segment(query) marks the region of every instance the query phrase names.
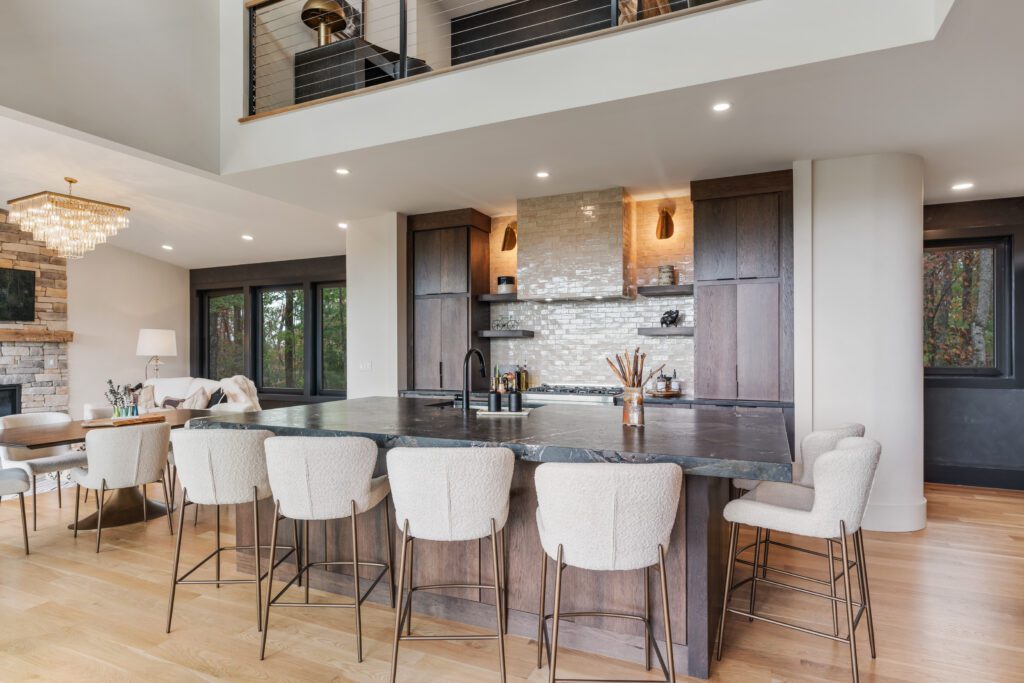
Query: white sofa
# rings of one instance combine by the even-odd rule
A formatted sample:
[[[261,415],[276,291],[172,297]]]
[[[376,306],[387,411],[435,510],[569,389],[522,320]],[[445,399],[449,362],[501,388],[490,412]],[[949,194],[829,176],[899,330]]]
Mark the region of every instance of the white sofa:
[[[144,385],[153,386],[155,403],[157,407],[161,407],[165,398],[186,399],[202,388],[206,390],[211,396],[221,388],[221,381],[203,378],[187,377],[171,377],[167,378],[150,378],[145,381]],[[209,409],[227,412],[244,412],[252,409],[246,404],[238,404],[224,401]]]

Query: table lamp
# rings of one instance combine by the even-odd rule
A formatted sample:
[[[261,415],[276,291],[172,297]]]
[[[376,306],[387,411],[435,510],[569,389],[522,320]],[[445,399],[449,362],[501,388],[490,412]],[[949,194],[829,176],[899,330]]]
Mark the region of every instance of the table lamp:
[[[145,378],[148,379],[149,366],[153,363],[155,370],[155,377],[159,377],[159,369],[162,364],[160,356],[171,357],[176,357],[176,334],[174,330],[168,329],[140,329],[138,338],[136,355],[149,357],[145,367]]]

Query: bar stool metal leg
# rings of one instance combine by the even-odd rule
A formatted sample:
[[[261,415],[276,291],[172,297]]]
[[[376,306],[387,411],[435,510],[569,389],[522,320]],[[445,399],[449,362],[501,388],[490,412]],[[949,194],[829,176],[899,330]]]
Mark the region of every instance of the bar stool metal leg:
[[[560,611],[560,605],[562,581],[562,576],[564,568],[563,559],[563,548],[560,543],[557,552],[555,574],[555,586],[551,643],[551,655],[549,667],[549,683],[555,683],[556,675],[557,657]]]
[[[405,578],[407,553],[410,544],[408,519],[403,526],[403,532],[397,587],[397,607],[395,613],[395,623],[390,678],[390,683],[395,683],[397,668],[400,638],[403,624],[403,618],[406,608],[406,604],[404,600]]]
[[[755,614],[755,605],[757,584],[758,580],[760,551],[762,538],[762,530],[759,526],[756,530],[756,535],[754,547],[754,553],[749,603],[749,613]],[[754,622],[751,616],[747,621]]]
[[[280,517],[280,503],[275,501],[272,531],[270,558],[270,565],[268,575],[268,584],[266,596],[266,602],[263,613],[263,625],[261,637],[260,652],[260,661],[264,660],[267,636],[269,625],[270,608],[273,594],[273,584],[274,572],[276,565],[276,552],[278,532],[281,520]],[[293,537],[297,555],[298,536]]]
[[[506,683],[506,666],[504,642],[504,614],[502,593],[501,570],[499,563],[499,546],[495,521],[491,518],[491,533],[492,567],[494,580],[496,625],[499,656],[500,678],[501,683]]]
[[[406,618],[406,635],[412,635],[412,610],[414,578],[414,568],[415,538],[409,538],[409,554],[408,558],[409,568],[409,583],[410,591],[407,599],[409,604],[408,614]]]
[[[359,565],[357,519],[356,503],[352,500],[351,507],[351,527],[353,554],[353,571],[355,604],[354,608],[355,614],[356,638],[357,662],[363,662],[362,649],[361,610],[361,595]],[[307,592],[309,582],[307,576]]]
[[[859,683],[859,677],[856,648],[855,631],[856,624],[854,618],[848,556],[845,522],[840,521],[841,556],[844,570],[843,575],[845,594],[845,601],[849,634],[848,632],[849,641],[853,683]]]
[[[167,479],[161,481],[165,504],[167,511],[166,515],[168,526],[169,534],[173,535],[173,524],[171,519],[173,510],[172,509],[172,503],[168,488]],[[76,509],[77,507],[77,499],[76,501]]]
[[[737,551],[738,533],[739,523],[731,523],[730,528],[729,555],[727,563],[722,613],[718,629],[718,635],[716,649],[716,660],[720,662],[724,636],[724,630],[732,584]]]
[[[662,604],[666,645],[667,666],[669,674],[669,683],[675,683],[675,672],[673,642],[671,629],[670,610],[668,594],[667,573],[665,561],[665,551],[663,546],[659,545],[659,571],[661,584]]]
[[[643,588],[644,600],[644,622],[645,626],[644,633],[644,652],[645,670],[650,672],[651,666],[651,639],[652,637],[650,623],[651,614],[650,595],[650,567],[643,568],[643,578],[644,584]]]
[[[390,494],[386,498],[382,505],[385,517],[385,525],[388,563],[388,576],[389,574],[388,588],[390,605],[392,609],[396,609],[395,590],[394,561],[394,551],[390,509]]]
[[[865,606],[867,621],[871,658],[876,658],[875,638],[873,624],[873,619],[869,586],[868,581],[866,565],[866,554],[864,546],[863,534],[863,530],[859,529],[854,535],[854,543],[860,588],[861,599]]]
[[[831,539],[826,539],[830,594],[833,598],[837,596],[836,578],[834,560],[834,554]],[[838,603],[834,599],[831,603],[833,630],[833,635],[839,636]],[[844,567],[843,573],[846,574],[846,568]]]
[[[541,549],[540,595],[538,615],[537,638],[537,668],[540,669],[543,664],[543,649],[545,638],[545,614],[547,565],[547,556],[545,551]]]
[[[262,582],[259,515],[258,502],[258,487],[253,487],[253,509],[254,541],[253,546],[255,566],[257,613],[257,618],[258,630],[262,631],[263,624],[262,603]]]

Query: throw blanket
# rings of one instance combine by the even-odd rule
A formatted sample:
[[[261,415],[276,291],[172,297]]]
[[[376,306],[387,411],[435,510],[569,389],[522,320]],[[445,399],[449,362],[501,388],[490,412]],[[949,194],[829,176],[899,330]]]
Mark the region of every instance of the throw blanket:
[[[228,402],[233,403],[241,404],[246,406],[245,411],[258,411],[262,409],[258,400],[256,387],[253,382],[243,375],[236,375],[231,377],[222,379],[220,383],[223,391]]]

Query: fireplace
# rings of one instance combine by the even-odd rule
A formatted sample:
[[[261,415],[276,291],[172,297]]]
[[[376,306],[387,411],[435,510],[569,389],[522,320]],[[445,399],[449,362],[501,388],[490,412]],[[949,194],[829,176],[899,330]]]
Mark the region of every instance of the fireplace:
[[[21,398],[22,388],[20,384],[6,384],[0,386],[0,416],[16,414],[21,412]]]

